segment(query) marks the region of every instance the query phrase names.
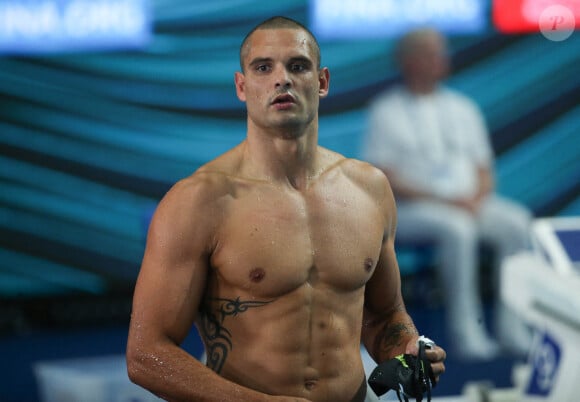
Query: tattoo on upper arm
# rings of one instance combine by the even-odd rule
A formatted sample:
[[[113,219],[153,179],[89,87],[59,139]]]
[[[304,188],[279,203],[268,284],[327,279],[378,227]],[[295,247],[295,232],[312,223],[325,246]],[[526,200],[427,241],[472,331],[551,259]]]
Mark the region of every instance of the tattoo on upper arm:
[[[229,351],[233,348],[231,332],[224,326],[225,317],[234,317],[246,311],[250,308],[265,306],[273,301],[241,301],[238,296],[236,299],[228,299],[216,298],[207,300],[201,310],[201,321],[200,330],[206,342],[207,366],[217,373],[220,373],[227,358]],[[215,307],[211,308],[209,304],[219,303]]]

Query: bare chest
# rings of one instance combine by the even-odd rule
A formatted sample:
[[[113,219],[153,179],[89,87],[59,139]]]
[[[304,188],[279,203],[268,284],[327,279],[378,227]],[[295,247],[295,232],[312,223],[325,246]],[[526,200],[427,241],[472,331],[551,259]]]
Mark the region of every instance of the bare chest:
[[[349,291],[361,288],[370,277],[378,259],[382,242],[384,224],[382,216],[373,200],[358,188],[345,185],[312,190],[306,194],[275,190],[271,188],[257,188],[242,195],[228,204],[224,220],[219,232],[218,246],[212,258],[212,267],[221,286],[234,288],[257,297],[275,298],[289,293],[305,284],[313,286],[331,288],[337,291]]]

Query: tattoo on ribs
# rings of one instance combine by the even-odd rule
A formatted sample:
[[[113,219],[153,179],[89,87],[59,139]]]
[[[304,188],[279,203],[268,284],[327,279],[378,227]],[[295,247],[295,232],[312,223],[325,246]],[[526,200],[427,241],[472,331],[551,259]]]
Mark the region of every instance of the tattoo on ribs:
[[[201,314],[201,322],[200,329],[206,341],[207,366],[219,374],[227,358],[229,351],[233,348],[231,332],[224,326],[225,317],[234,317],[246,311],[250,308],[265,306],[273,301],[241,301],[238,296],[236,299],[225,299],[219,298],[209,299],[202,309]],[[220,304],[217,308],[211,309],[208,304],[210,302],[216,302]]]

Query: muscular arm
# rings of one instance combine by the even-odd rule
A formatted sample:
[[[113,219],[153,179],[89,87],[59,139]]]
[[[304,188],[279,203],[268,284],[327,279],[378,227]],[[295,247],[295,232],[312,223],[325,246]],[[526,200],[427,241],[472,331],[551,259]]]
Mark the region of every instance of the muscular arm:
[[[406,351],[407,344],[418,337],[417,330],[405,307],[401,292],[400,275],[394,249],[394,240],[396,224],[396,213],[395,202],[388,183],[385,177],[381,175],[376,177],[375,187],[376,191],[375,196],[384,216],[384,235],[380,257],[372,277],[366,285],[365,296],[365,306],[362,333],[362,340],[369,353],[375,361],[382,362]]]
[[[205,288],[209,257],[213,246],[216,221],[219,217],[218,200],[214,185],[198,178],[191,178],[177,184],[165,197],[160,204],[151,223],[146,249],[134,294],[133,307],[127,346],[127,363],[129,376],[132,381],[169,401],[299,401],[299,398],[277,398],[259,393],[226,380],[206,367],[179,346],[190,331],[195,320]]]
[[[385,216],[385,234],[381,250],[381,254],[373,275],[366,286],[363,325],[361,337],[362,341],[372,358],[379,363],[404,353],[417,355],[416,343],[418,338],[418,332],[405,307],[401,292],[401,286],[400,273],[394,248],[396,224],[396,211],[395,202],[388,182],[385,178],[381,185],[382,190],[378,194],[378,199]],[[430,361],[437,381],[439,377],[445,370],[444,361],[446,357],[445,351],[441,347],[437,346],[432,350],[427,351],[427,357]]]

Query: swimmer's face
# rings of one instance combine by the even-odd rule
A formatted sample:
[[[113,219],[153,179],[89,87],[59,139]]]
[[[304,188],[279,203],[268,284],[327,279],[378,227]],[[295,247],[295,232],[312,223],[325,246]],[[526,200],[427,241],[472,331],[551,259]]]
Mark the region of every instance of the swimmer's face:
[[[237,72],[235,76],[236,90],[239,99],[246,103],[250,123],[262,128],[301,128],[311,123],[318,115],[319,100],[328,94],[329,75],[327,68],[319,69],[317,52],[310,36],[301,29],[261,29],[254,32],[249,38],[242,62],[244,73]]]

